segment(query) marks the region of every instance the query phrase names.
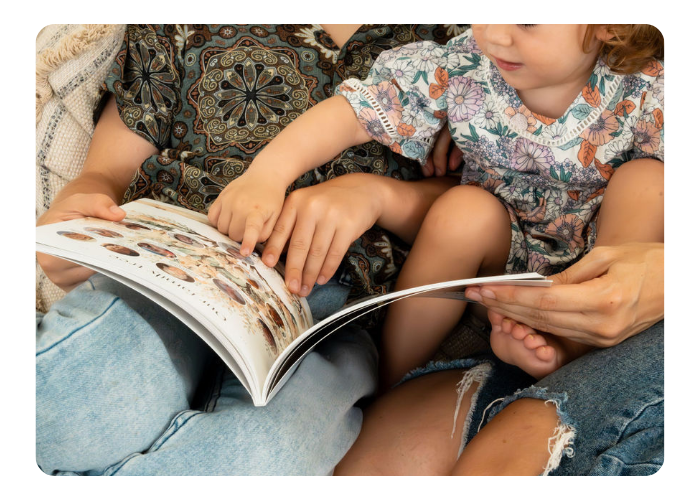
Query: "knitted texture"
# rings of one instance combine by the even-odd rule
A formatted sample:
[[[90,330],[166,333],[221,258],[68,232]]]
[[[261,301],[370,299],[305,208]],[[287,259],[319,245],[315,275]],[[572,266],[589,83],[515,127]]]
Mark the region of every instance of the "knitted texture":
[[[125,25],[50,25],[43,29],[37,37],[36,67],[36,218],[47,210],[57,193],[81,172],[94,128],[93,114],[101,96],[101,85],[122,43]],[[51,304],[63,296],[64,292],[51,283],[37,264],[36,285],[36,309],[46,312]]]

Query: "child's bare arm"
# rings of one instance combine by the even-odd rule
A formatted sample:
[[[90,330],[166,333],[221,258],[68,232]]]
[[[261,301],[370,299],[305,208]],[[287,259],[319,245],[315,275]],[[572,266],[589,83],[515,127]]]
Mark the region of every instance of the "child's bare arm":
[[[82,173],[60,191],[49,208],[37,221],[37,225],[41,225],[88,216],[98,217],[109,220],[121,220],[125,214],[118,206],[134,174],[145,158],[157,152],[157,148],[147,141],[133,132],[121,121],[114,98],[110,98],[96,126]],[[73,263],[37,252],[37,260],[49,279],[64,290],[69,290],[89,277],[93,271]]]
[[[267,146],[258,155],[245,173],[226,187],[211,207],[209,213],[209,220],[221,231],[237,241],[242,241],[241,252],[245,255],[251,253],[256,243],[268,239],[283,207],[285,189],[300,175],[330,160],[348,147],[370,141],[370,136],[358,121],[352,108],[341,95],[328,99],[310,109],[288,126]]]

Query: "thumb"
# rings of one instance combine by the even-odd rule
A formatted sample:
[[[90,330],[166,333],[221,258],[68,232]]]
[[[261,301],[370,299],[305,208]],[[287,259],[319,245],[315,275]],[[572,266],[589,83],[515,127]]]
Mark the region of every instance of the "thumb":
[[[100,195],[95,195],[86,200],[85,214],[107,220],[116,221],[122,220],[127,213],[121,208],[107,195],[99,194]]]
[[[589,281],[598,277],[606,273],[610,266],[611,262],[607,259],[601,258],[599,254],[592,252],[585,255],[577,262],[563,271],[555,275],[550,276],[555,285],[564,284],[577,284]]]

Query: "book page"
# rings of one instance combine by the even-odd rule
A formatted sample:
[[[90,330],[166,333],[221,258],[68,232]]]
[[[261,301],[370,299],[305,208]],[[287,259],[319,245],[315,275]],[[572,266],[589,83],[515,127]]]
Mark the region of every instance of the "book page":
[[[233,350],[245,366],[251,385],[260,389],[270,368],[279,354],[303,332],[313,325],[307,302],[289,292],[278,269],[270,269],[261,262],[258,252],[245,258],[239,253],[240,245],[207,224],[204,216],[151,200],[133,202],[123,206],[128,215],[123,221],[115,222],[92,218],[74,220],[37,227],[37,251],[62,255],[71,259],[104,269],[147,287],[184,310],[219,338],[227,348]]]
[[[524,273],[518,274],[471,278],[430,284],[393,292],[385,295],[364,298],[347,305],[342,309],[316,324],[299,337],[288,347],[283,356],[277,359],[265,383],[264,393],[269,400],[279,389],[305,356],[319,342],[346,324],[380,307],[384,307],[392,302],[412,297],[449,299],[456,300],[465,300],[464,292],[468,286],[488,284],[494,285],[501,284],[524,286],[551,286],[552,281],[537,273]]]

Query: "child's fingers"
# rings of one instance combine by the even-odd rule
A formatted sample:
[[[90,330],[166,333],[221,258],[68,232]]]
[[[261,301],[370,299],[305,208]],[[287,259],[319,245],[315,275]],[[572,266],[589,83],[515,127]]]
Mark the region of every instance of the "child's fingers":
[[[450,151],[448,163],[448,168],[452,171],[456,170],[459,167],[463,160],[463,154],[461,150],[454,144],[451,151]]]
[[[218,222],[219,216],[221,212],[221,204],[217,199],[210,207],[207,216],[209,221],[214,227],[218,227]]]
[[[348,249],[355,238],[349,237],[348,234],[336,231],[330,246],[325,257],[325,260],[318,277],[317,282],[322,285],[324,284],[333,276],[340,265]]]
[[[252,211],[246,219],[243,237],[241,243],[241,254],[244,256],[250,256],[259,240],[260,235],[263,230],[265,220],[262,214],[258,211]],[[230,227],[232,231],[236,228]]]
[[[277,263],[286,244],[289,239],[295,224],[297,215],[296,208],[285,204],[279,217],[270,235],[265,244],[262,259],[267,266],[272,267]]]
[[[442,176],[446,173],[449,149],[452,139],[446,126],[442,128],[436,140],[431,155],[436,176]]]
[[[434,173],[434,164],[431,156],[430,155],[427,159],[425,164],[421,167],[423,175],[426,177],[431,177]]]
[[[304,296],[308,295],[313,287],[324,263],[333,239],[335,231],[335,225],[323,224],[316,227],[306,260],[302,277],[302,286],[300,295]]]
[[[285,266],[285,280],[289,289],[293,293],[302,294],[302,275],[313,237],[316,227],[316,221],[305,217],[300,217],[297,220],[289,241]]]
[[[227,235],[232,239],[237,240],[236,236],[240,236],[230,233],[231,219],[232,215],[230,210],[221,210],[217,218],[216,226],[219,232],[223,234]]]

